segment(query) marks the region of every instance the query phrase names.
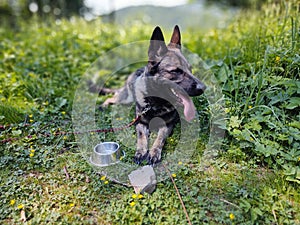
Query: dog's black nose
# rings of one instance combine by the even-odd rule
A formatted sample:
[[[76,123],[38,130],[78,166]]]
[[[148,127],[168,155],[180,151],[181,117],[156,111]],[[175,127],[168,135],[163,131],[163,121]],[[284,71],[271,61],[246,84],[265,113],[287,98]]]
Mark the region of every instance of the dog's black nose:
[[[199,89],[203,91],[205,91],[206,87],[205,84],[201,83],[198,83],[197,86],[198,91]]]
[[[203,83],[199,83],[196,85],[196,89],[200,91],[200,89],[203,93],[205,91],[206,87]]]
[[[194,86],[193,90],[194,89],[193,93],[194,91],[193,95],[195,96],[203,94],[203,92],[204,92],[206,88],[205,84],[201,83],[203,82],[198,81]]]
[[[202,82],[198,81],[199,82],[196,82],[193,84],[191,89],[189,93],[187,93],[191,96],[198,96],[204,93],[204,92],[206,88],[206,87]]]

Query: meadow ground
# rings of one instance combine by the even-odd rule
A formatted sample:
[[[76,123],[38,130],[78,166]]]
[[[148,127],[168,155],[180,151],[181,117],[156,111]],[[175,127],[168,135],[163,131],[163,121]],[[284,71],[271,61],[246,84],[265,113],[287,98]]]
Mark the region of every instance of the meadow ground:
[[[0,85],[0,139],[0,218],[1,224],[20,224],[26,218],[26,224],[186,224],[186,218],[170,178],[159,183],[153,195],[135,195],[132,188],[126,188],[98,174],[83,158],[73,135],[53,135],[59,131],[72,131],[72,106],[74,95],[83,74],[100,55],[120,45],[140,40],[147,40],[153,28],[144,24],[135,24],[129,28],[103,23],[99,20],[89,22],[76,18],[71,21],[47,22],[29,21],[20,23],[18,30],[0,27]],[[299,79],[300,67],[300,10],[298,0],[265,5],[261,11],[250,10],[241,12],[226,28],[211,29],[208,33],[193,29],[183,34],[183,42],[186,48],[200,56],[215,76],[222,95],[222,109],[225,113],[221,121],[213,120],[218,129],[224,132],[225,136],[214,151],[219,153],[203,167],[202,160],[205,147],[209,142],[210,124],[218,106],[209,103],[206,96],[193,98],[198,110],[200,127],[196,150],[189,162],[175,162],[179,168],[173,176],[193,224],[300,224],[300,113],[300,83]],[[180,135],[176,131],[168,140],[166,151],[171,151]],[[111,116],[108,111],[101,122],[110,125]],[[109,84],[117,86],[126,78],[121,73],[121,78]]]

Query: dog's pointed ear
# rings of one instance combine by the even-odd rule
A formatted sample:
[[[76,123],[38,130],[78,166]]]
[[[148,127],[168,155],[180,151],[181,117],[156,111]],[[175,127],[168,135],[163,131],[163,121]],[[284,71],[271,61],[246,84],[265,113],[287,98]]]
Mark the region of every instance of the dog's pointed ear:
[[[148,51],[148,55],[149,63],[153,64],[152,65],[158,62],[161,58],[168,50],[164,40],[163,34],[160,28],[160,27],[157,26],[154,30],[151,37],[150,41],[150,45]]]
[[[177,24],[174,28],[173,32],[169,46],[172,47],[181,48],[181,37],[180,30]]]

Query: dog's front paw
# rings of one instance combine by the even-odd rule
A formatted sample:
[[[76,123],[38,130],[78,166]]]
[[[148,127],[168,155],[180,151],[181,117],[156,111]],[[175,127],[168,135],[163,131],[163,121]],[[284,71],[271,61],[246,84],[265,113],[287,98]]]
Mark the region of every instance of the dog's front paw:
[[[148,158],[148,151],[138,150],[137,150],[135,154],[134,161],[136,164],[141,164],[144,160]]]
[[[151,151],[149,152],[147,160],[149,165],[155,166],[154,165],[159,163],[161,160],[161,149],[157,148],[153,148],[155,149],[151,149]]]

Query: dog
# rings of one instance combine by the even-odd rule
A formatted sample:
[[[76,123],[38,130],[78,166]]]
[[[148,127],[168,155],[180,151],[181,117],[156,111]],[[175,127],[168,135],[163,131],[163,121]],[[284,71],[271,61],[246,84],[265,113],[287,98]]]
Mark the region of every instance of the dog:
[[[175,25],[169,45],[166,45],[162,31],[158,25],[153,32],[150,41],[150,45],[148,51],[148,64],[144,67],[136,71],[129,76],[124,87],[117,90],[106,89],[102,89],[102,94],[115,92],[114,96],[106,100],[102,105],[105,106],[112,104],[128,104],[135,103],[136,113],[141,118],[136,122],[137,147],[134,159],[135,163],[140,164],[145,160],[148,164],[153,166],[161,161],[161,153],[166,140],[171,133],[174,127],[180,118],[179,111],[183,113],[185,120],[190,121],[194,118],[196,112],[194,104],[189,96],[199,96],[205,91],[206,87],[203,83],[192,74],[191,67],[181,50],[181,36],[179,27]],[[149,135],[153,130],[157,131],[157,136],[152,146],[149,151]]]

